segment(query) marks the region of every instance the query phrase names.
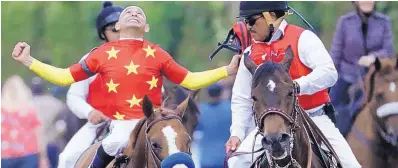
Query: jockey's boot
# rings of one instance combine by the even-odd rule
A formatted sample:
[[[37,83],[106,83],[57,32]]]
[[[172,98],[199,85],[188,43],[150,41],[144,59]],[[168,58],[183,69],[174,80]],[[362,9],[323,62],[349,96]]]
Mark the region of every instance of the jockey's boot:
[[[97,150],[96,155],[95,155],[93,160],[90,166],[90,168],[105,168],[114,158],[114,156],[111,156],[107,154],[104,150],[102,144]]]

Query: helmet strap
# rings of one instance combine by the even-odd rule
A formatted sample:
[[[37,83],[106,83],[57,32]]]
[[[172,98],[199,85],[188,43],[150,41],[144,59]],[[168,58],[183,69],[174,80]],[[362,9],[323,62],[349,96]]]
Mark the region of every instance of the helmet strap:
[[[275,28],[274,23],[277,22],[278,22],[284,19],[286,15],[290,14],[287,12],[286,11],[285,16],[283,16],[275,20],[273,20],[271,14],[268,12],[264,12],[262,13],[266,21],[269,25],[269,31],[270,29],[269,33],[268,38],[267,38],[262,42],[269,42],[271,40],[272,36],[275,31]]]
[[[262,42],[269,42],[271,39],[274,32],[274,28],[273,24],[269,24],[269,33],[268,37]]]
[[[273,24],[274,22],[272,18],[270,13],[268,12],[264,12],[262,13],[264,18],[269,25],[269,34],[267,38],[263,40],[265,41],[262,42],[268,42],[270,41],[275,30],[274,31],[274,26]]]

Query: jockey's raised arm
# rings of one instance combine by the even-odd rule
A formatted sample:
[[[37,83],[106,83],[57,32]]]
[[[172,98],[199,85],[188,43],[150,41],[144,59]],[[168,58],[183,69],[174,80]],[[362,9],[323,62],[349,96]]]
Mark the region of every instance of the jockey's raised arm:
[[[32,57],[30,55],[26,50],[30,50],[30,46],[25,43],[18,43],[14,49],[13,55],[14,58],[27,66],[34,72],[41,77],[50,82],[57,85],[66,86],[71,84],[88,78],[97,73],[103,62],[113,57],[112,53],[117,51],[113,49],[105,51],[103,48],[95,49],[91,52],[87,58],[78,63],[72,65],[68,68],[65,69],[56,67],[43,63]],[[237,70],[237,63],[240,57],[241,56],[235,56],[229,66],[225,66],[211,70],[200,72],[191,72],[174,61],[171,56],[168,55],[167,52],[163,51],[167,58],[162,65],[163,65],[162,69],[164,72],[166,77],[175,83],[192,90],[202,88],[212,84],[230,75],[234,74]],[[23,53],[16,55],[14,55],[20,51]],[[27,54],[29,55],[22,55]]]
[[[167,78],[174,83],[182,86],[189,89],[194,90],[205,87],[214,83],[230,75],[234,74],[237,70],[237,63],[240,57],[241,56],[235,56],[231,62],[230,66],[224,66],[211,70],[204,71],[200,72],[191,72],[176,62],[174,60],[166,51],[162,50],[159,52],[165,56],[165,60],[162,64],[162,71]]]
[[[101,65],[102,59],[97,57],[104,55],[94,50],[85,60],[78,63],[72,65],[67,68],[61,68],[55,67],[51,65],[43,63],[36,59],[30,56],[30,47],[27,43],[23,42],[16,45],[12,54],[14,58],[22,63],[27,66],[31,70],[41,77],[50,82],[57,85],[66,86],[78,81],[84,80],[98,72],[98,69]]]

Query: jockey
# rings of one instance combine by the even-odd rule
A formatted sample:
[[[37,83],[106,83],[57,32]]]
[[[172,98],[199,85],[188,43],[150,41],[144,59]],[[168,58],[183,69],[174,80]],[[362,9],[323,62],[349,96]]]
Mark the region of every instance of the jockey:
[[[97,109],[96,104],[91,104],[100,96],[100,92],[92,91],[97,88],[101,87],[100,78],[97,74],[87,79],[73,84],[72,84],[67,94],[66,103],[72,112],[81,119],[88,119],[88,122],[73,136],[65,147],[63,151],[59,156],[59,161],[58,168],[69,168],[74,166],[80,156],[93,142],[96,136],[96,132],[98,127],[103,125],[105,120],[110,119]],[[119,32],[114,29],[115,25],[119,18],[120,13],[123,11],[124,7],[118,6],[113,6],[112,3],[107,1],[103,3],[103,7],[96,19],[96,26],[98,34],[98,37],[106,42],[115,41],[119,39]],[[84,60],[89,54],[85,54],[80,61]]]
[[[288,45],[292,46],[294,57],[290,70],[290,74],[294,80],[299,86],[299,102],[302,108],[306,111],[323,133],[333,147],[339,158],[342,164],[342,167],[353,168],[361,167],[354,155],[349,145],[339,131],[325,113],[325,104],[331,102],[326,88],[333,86],[337,79],[337,72],[333,62],[328,52],[325,48],[321,40],[312,32],[303,28],[294,25],[288,24],[284,18],[289,8],[287,2],[283,1],[268,1],[264,2],[256,1],[240,2],[239,17],[244,18],[250,32],[254,40],[252,45],[245,49],[244,54],[248,54],[254,63],[258,65],[267,60],[283,60],[277,56],[283,56],[284,51]],[[251,97],[251,87],[252,75],[243,62],[246,57],[242,57],[233,88],[232,103],[232,124],[230,129],[231,135],[230,139],[226,142],[226,151],[251,152],[254,145],[254,151],[262,147],[261,142],[261,138],[257,138],[253,145],[253,142],[257,129],[253,129],[254,123],[252,108],[253,101]],[[237,167],[249,167],[252,163],[252,154],[247,155],[240,155],[229,159],[228,163],[230,168]],[[260,155],[260,153],[255,153],[254,158]]]
[[[120,31],[120,40],[106,43],[95,49],[93,49],[85,59],[65,69],[55,67],[41,62],[30,56],[30,46],[24,42],[17,43],[12,54],[13,58],[26,66],[31,70],[46,80],[58,85],[68,85],[88,78],[97,73],[100,78],[99,83],[101,83],[100,87],[95,90],[100,95],[92,105],[97,105],[98,110],[102,111],[106,116],[112,119],[111,126],[111,132],[101,143],[92,162],[91,167],[102,168],[106,166],[114,157],[121,148],[127,145],[130,133],[134,128],[140,118],[144,117],[141,105],[143,97],[147,94],[156,107],[161,105],[161,98],[162,74],[171,81],[184,87],[193,90],[205,87],[237,72],[238,66],[239,55],[233,57],[229,65],[214,69],[202,72],[191,72],[174,61],[172,57],[162,48],[143,39],[145,33],[150,31],[146,20],[146,16],[143,10],[136,6],[129,6],[122,11],[120,15],[119,20],[115,25],[115,29]]]

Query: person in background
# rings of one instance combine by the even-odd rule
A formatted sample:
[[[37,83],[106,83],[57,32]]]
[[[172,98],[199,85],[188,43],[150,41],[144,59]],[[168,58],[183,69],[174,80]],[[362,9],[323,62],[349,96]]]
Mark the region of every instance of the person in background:
[[[368,66],[374,61],[376,57],[390,57],[394,55],[393,42],[393,38],[391,21],[389,17],[375,11],[376,2],[372,1],[356,1],[351,3],[355,6],[355,11],[351,12],[340,17],[338,20],[330,52],[339,76],[335,86],[331,90],[331,100],[333,105],[338,109],[344,109],[350,102],[348,93],[349,87],[362,81],[362,77],[366,72],[366,68],[358,66]],[[347,133],[348,126],[352,115],[345,112],[337,118],[337,127],[338,126],[343,135]],[[364,97],[354,101],[354,107],[347,111],[357,111]],[[356,92],[359,93],[359,98],[362,91]],[[338,121],[344,118],[344,122]]]
[[[60,161],[59,168],[68,168],[73,166],[80,156],[93,142],[96,136],[96,132],[98,127],[102,126],[107,118],[100,109],[90,102],[97,101],[101,97],[100,92],[91,91],[95,88],[102,87],[100,81],[101,79],[97,74],[87,79],[73,84],[70,87],[66,97],[67,98],[66,102],[70,110],[79,118],[87,121],[70,140],[64,150],[59,157]],[[108,42],[119,40],[119,32],[115,30],[115,24],[118,20],[120,14],[125,7],[113,5],[110,1],[105,1],[102,6],[101,10],[98,14],[96,20],[96,26],[99,39]],[[80,59],[83,60],[89,55],[87,54]]]
[[[1,141],[1,163],[2,167],[13,168],[49,168],[46,147],[44,143],[39,139],[45,136],[39,121],[36,108],[34,108],[32,98],[32,93],[28,86],[27,87],[23,80],[20,76],[15,75],[7,79],[2,89],[2,95],[1,100],[2,104],[1,111],[1,118],[2,116],[1,125],[2,129],[1,134],[2,137]]]
[[[231,104],[230,100],[222,100],[222,93],[223,87],[219,82],[208,87],[207,94],[208,92],[209,102],[200,104],[199,108],[200,110],[200,115],[199,122],[197,128],[197,132],[200,132],[201,135],[198,141],[200,160],[200,164],[202,168],[216,168],[223,167],[223,161],[225,156],[224,147],[225,141],[227,141],[230,135],[229,130],[231,123]]]
[[[58,117],[64,113],[63,109],[67,106],[60,100],[54,97],[50,91],[46,88],[43,80],[40,77],[36,76],[31,79],[30,85],[33,95],[33,105],[37,110],[37,114],[39,119],[42,124],[42,128],[45,133],[41,139],[41,143],[45,144],[47,149],[48,157],[51,167],[56,167],[58,163],[58,157],[59,152],[64,146],[63,136],[66,131],[66,122]]]

